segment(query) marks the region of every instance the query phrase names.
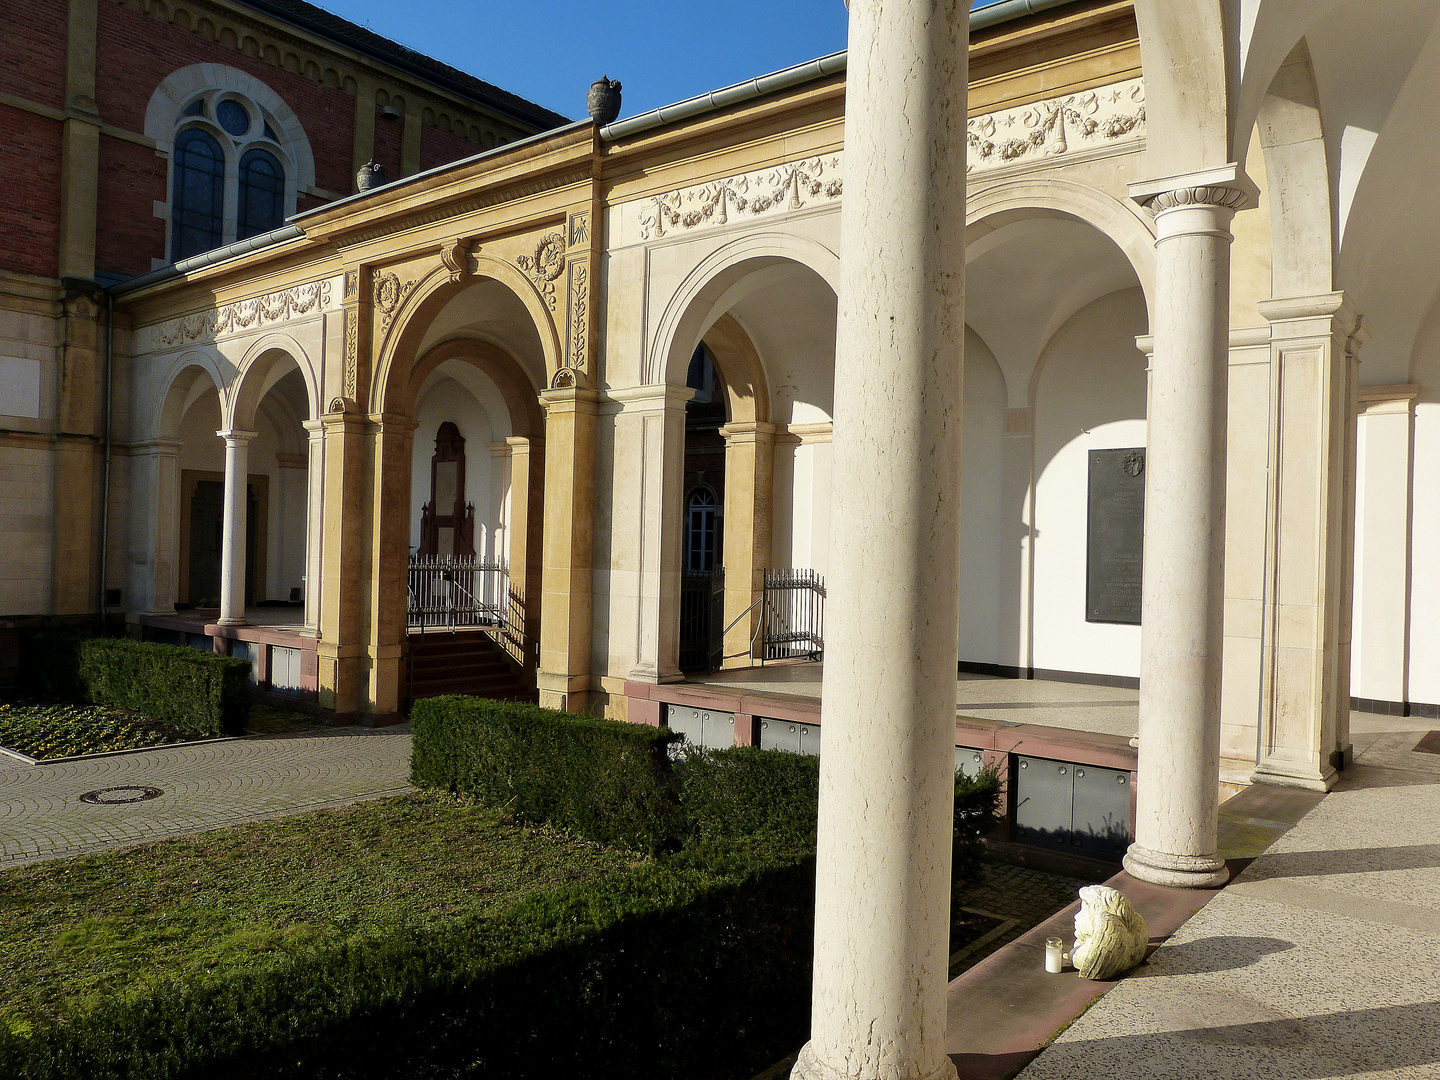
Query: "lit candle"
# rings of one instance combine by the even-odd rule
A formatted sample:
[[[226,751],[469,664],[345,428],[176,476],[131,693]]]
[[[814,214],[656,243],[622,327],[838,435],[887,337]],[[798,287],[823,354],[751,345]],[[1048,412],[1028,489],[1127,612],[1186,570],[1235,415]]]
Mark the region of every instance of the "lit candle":
[[[1045,968],[1048,973],[1062,973],[1064,956],[1063,954],[1064,944],[1062,939],[1058,937],[1051,937],[1046,939],[1045,946]]]

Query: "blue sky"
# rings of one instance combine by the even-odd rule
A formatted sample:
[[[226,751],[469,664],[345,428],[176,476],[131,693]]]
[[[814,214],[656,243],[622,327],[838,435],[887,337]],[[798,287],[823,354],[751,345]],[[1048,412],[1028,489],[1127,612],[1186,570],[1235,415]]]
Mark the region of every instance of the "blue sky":
[[[727,0],[723,3],[688,0],[424,0],[318,0],[321,6],[374,31],[575,119],[584,116],[584,99],[589,83],[604,73],[622,82],[625,117],[845,48],[847,15],[843,0]],[[1000,0],[978,0],[976,7],[988,6]]]

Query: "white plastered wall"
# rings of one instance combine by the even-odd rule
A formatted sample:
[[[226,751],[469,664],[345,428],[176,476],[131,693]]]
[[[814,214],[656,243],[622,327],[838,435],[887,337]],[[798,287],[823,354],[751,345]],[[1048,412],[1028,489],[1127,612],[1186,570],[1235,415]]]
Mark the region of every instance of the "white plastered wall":
[[[1007,398],[1005,381],[998,364],[983,340],[967,328],[965,355],[963,433],[961,474],[960,661],[985,665],[1014,664],[1013,653],[1001,649],[1002,605],[1020,603],[1020,592],[1014,576],[1005,581],[1003,566],[1003,549],[1019,545],[1022,499],[1005,499],[1004,441]]]
[[[1146,446],[1146,363],[1134,340],[1148,328],[1146,306],[1139,288],[1105,296],[1077,313],[1057,333],[1043,353],[1035,410],[1036,476],[1033,531],[1033,666],[1038,669],[1132,677],[1139,675],[1140,626],[1086,622],[1086,577],[1088,498],[1088,455],[1091,450]]]

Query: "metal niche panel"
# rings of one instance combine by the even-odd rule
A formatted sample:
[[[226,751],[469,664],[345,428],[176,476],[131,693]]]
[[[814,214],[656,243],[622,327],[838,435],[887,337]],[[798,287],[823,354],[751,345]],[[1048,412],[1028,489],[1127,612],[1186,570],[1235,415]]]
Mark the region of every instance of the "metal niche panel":
[[[971,778],[978,776],[984,767],[984,756],[983,752],[966,747],[955,747],[955,770]]]
[[[1068,763],[1019,755],[1014,776],[1016,795],[1016,838],[1022,842],[1047,846],[1070,847],[1074,790],[1073,766]]]
[[[1072,821],[1072,847],[1082,853],[1112,860],[1122,857],[1129,843],[1130,789],[1130,776],[1128,772],[1079,764],[1073,768],[1074,786]]]
[[[698,709],[693,707],[666,703],[664,721],[667,726],[685,737],[686,741],[695,746],[714,748],[734,746],[734,714],[730,712]]]
[[[795,753],[802,753],[801,738],[801,725],[793,722],[774,719],[762,719],[760,726],[760,745],[762,749],[780,750]]]

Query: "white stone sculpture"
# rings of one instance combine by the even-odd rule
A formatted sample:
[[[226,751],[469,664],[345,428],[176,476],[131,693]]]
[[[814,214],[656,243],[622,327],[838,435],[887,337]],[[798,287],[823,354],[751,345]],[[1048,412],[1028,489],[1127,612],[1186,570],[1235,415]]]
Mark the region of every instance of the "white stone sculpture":
[[[1109,886],[1091,885],[1080,889],[1081,908],[1075,917],[1075,944],[1072,957],[1073,965],[1082,977],[1091,980],[1109,980],[1129,970],[1144,960],[1149,938],[1148,927],[1144,918],[1123,894]]]

